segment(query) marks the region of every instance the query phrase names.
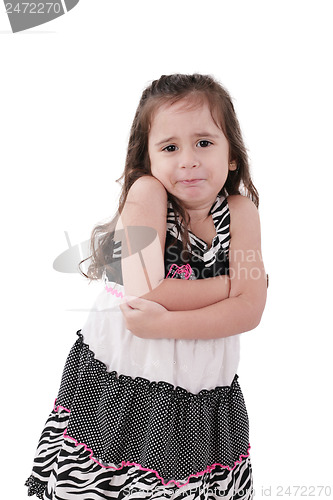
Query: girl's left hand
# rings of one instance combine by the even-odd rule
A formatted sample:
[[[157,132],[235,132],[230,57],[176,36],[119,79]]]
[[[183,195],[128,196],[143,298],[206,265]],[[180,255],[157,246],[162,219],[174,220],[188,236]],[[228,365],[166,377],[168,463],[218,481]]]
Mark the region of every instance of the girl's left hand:
[[[168,310],[161,305],[155,302],[141,298],[134,298],[128,300],[119,306],[124,317],[127,329],[131,331],[131,333],[140,338],[163,338],[164,336],[162,330]]]

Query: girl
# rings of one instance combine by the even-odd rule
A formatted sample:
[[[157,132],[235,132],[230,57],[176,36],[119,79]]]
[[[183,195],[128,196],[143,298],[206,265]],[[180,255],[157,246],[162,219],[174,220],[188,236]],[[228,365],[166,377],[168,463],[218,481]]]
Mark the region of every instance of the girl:
[[[230,96],[210,75],[163,75],[143,92],[131,130],[118,213],[110,223],[95,228],[91,237],[92,260],[86,276],[91,279],[104,279],[105,288],[100,294],[67,359],[58,396],[39,442],[32,474],[28,480],[29,494],[45,499],[161,499],[167,498],[210,499],[253,498],[248,417],[237,374],[239,355],[239,334],[251,330],[259,324],[266,301],[266,276],[261,256],[257,192],[251,181],[246,151]]]

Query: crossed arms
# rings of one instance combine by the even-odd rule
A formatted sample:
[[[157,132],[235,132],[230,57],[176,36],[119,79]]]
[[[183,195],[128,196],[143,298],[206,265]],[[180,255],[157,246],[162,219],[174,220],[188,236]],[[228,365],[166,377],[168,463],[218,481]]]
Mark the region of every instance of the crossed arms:
[[[130,296],[140,297],[123,304],[121,308],[127,327],[133,334],[143,338],[205,339],[225,337],[251,330],[259,324],[265,306],[267,290],[266,274],[261,256],[260,225],[258,211],[250,199],[240,195],[228,196],[231,238],[229,252],[229,276],[220,276],[198,280],[180,280],[164,279],[164,251],[166,232],[167,194],[163,185],[155,177],[145,176],[137,180],[129,191],[124,208],[118,223],[118,228],[132,226],[143,226],[154,228],[158,236],[152,244],[142,250],[140,259],[137,253],[122,259],[122,271],[126,294]]]

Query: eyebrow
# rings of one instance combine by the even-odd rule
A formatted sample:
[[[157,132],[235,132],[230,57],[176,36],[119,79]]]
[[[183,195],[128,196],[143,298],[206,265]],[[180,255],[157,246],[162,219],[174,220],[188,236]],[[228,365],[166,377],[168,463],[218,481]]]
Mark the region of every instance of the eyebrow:
[[[194,133],[193,136],[194,137],[209,137],[214,139],[218,139],[219,137],[218,135],[203,131],[203,132]],[[159,146],[165,143],[172,142],[178,139],[176,138],[178,137],[173,136],[162,140],[155,144],[155,146]]]

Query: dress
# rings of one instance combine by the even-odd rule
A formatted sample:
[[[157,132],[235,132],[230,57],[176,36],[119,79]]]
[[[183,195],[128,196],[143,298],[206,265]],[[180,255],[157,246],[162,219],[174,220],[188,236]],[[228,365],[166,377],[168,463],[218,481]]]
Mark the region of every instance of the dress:
[[[98,297],[67,358],[58,395],[40,438],[34,461],[32,473],[27,481],[28,493],[42,499],[72,500],[133,499],[253,499],[253,488],[250,455],[248,415],[236,372],[239,360],[239,335],[217,339],[202,340],[142,339],[133,335],[126,329],[119,305],[125,291],[120,277],[117,283],[108,281],[106,276],[103,290]],[[186,267],[181,260],[181,243],[175,223],[175,216],[170,201],[168,207],[165,258],[165,274],[168,278],[199,279],[229,272],[228,261],[230,213],[226,197],[218,195],[210,211],[217,232],[210,246],[190,232],[191,259]],[[113,250],[116,260],[121,254],[121,245],[119,241]],[[176,239],[176,245],[169,246]]]

